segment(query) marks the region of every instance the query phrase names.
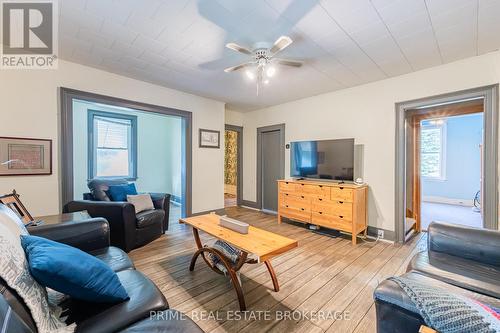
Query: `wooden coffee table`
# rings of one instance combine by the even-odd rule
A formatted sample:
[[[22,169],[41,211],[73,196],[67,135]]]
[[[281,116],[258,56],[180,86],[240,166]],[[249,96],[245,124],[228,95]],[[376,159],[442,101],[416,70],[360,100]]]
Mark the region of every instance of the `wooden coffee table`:
[[[264,262],[271,276],[275,292],[279,291],[279,285],[278,280],[270,261],[274,257],[290,250],[298,246],[298,241],[251,226],[249,228],[248,234],[242,234],[223,227],[219,226],[219,216],[213,213],[204,215],[180,219],[180,223],[184,223],[192,226],[194,238],[198,249],[194,254],[191,261],[189,269],[193,271],[197,259],[200,254],[209,267],[216,272],[225,275],[222,271],[212,265],[205,255],[207,253],[211,253],[219,258],[221,262],[226,268],[237,295],[241,311],[246,311],[246,306],[242,289],[240,282],[236,274],[245,263],[252,264],[260,263]],[[206,246],[202,245],[199,235],[199,231],[203,231],[210,235],[227,243],[240,250],[242,253],[237,263],[233,265],[219,250]],[[257,259],[248,259],[248,254],[256,255]]]

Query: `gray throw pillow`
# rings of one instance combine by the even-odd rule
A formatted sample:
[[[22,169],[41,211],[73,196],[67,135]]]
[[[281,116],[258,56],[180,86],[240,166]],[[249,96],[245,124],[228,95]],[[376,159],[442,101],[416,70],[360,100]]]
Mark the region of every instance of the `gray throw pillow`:
[[[136,195],[127,195],[127,201],[132,204],[134,205],[136,214],[143,211],[147,210],[151,210],[155,209],[154,206],[152,199],[150,195],[151,194],[140,194]]]

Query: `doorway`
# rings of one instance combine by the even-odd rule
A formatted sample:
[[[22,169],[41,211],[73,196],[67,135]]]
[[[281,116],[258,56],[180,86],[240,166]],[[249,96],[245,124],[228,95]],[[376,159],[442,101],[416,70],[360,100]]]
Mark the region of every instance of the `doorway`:
[[[225,208],[229,207],[240,206],[242,201],[242,150],[243,128],[238,126],[230,125],[225,125],[225,154],[224,177],[224,206]]]
[[[484,107],[482,98],[466,101],[459,101],[441,106],[424,107],[413,110],[408,110],[407,115],[410,128],[407,135],[408,150],[407,165],[407,190],[407,228],[414,228],[417,232],[426,231],[431,221],[438,221],[452,223],[472,227],[483,227],[483,222],[480,197],[482,180],[482,164],[484,133],[483,126],[484,120],[483,113]]]
[[[62,185],[61,206],[72,200],[80,200],[88,180],[96,178],[125,178],[135,183],[140,192],[166,192],[172,194],[171,219],[191,215],[191,204],[192,116],[190,112],[152,105],[65,88],[61,88],[61,125]],[[157,163],[150,163],[164,155],[164,164],[157,168]],[[161,133],[161,141],[157,140]]]
[[[284,178],[285,154],[285,124],[262,127],[257,129],[257,183],[257,205],[262,211],[276,215],[278,208],[278,199],[277,180]]]
[[[416,233],[426,229],[431,221],[440,221],[470,226],[494,229],[498,227],[497,214],[498,210],[497,179],[497,157],[498,87],[497,85],[396,104],[397,117],[396,138],[396,234],[398,242],[404,242]]]

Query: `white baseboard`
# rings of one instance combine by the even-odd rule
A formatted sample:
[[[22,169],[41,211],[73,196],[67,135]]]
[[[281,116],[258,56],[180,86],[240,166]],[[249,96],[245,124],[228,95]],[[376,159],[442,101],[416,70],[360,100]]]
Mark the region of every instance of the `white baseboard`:
[[[464,206],[469,207],[473,207],[473,201],[472,199],[468,200],[464,199],[458,199],[442,197],[434,196],[423,196],[422,199],[423,202],[440,203],[447,204]]]

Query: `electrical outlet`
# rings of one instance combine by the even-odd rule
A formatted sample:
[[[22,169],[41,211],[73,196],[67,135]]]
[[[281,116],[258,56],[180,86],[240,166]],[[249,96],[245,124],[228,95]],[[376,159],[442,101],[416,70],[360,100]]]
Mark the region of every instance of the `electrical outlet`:
[[[377,232],[378,238],[379,238],[383,239],[384,237],[384,230],[377,230]]]

